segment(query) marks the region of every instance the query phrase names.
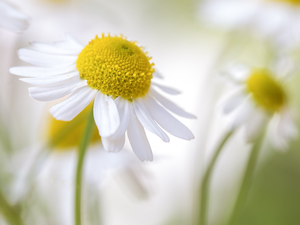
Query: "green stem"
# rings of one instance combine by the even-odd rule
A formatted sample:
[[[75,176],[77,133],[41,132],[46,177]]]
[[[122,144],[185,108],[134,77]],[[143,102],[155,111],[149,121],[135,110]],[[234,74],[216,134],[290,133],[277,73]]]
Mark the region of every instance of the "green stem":
[[[257,139],[253,145],[249,156],[247,165],[244,174],[239,192],[232,212],[231,216],[228,221],[227,225],[233,225],[236,221],[237,218],[244,206],[252,183],[253,177],[254,172],[261,147],[263,141],[264,135],[263,131]]]
[[[23,221],[20,214],[19,213],[16,209],[11,206],[5,198],[4,194],[0,191],[0,209],[1,213],[7,222],[12,225],[24,225]]]
[[[91,110],[91,111],[88,115],[87,119],[87,123],[80,143],[79,148],[77,166],[76,172],[75,189],[75,209],[74,207],[75,213],[75,224],[77,225],[81,225],[81,196],[82,182],[82,178],[83,164],[86,150],[89,143],[92,137],[94,127],[93,110]]]
[[[203,176],[203,178],[201,183],[200,198],[200,212],[199,225],[205,225],[207,222],[207,218],[209,191],[209,186],[212,173],[215,166],[215,164],[220,153],[226,143],[233,133],[233,131],[229,131],[224,137],[222,141],[215,152],[212,159],[207,168]]]

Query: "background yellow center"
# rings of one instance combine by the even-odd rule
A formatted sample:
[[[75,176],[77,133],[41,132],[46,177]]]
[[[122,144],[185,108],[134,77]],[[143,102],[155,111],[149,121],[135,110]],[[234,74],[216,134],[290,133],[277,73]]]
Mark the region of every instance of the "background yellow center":
[[[272,76],[272,75],[269,70],[265,69],[255,69],[250,77],[247,82],[247,87],[248,91],[252,94],[257,103],[264,108],[273,112],[278,111],[283,105],[285,101],[285,94],[283,89],[280,85]]]
[[[105,37],[103,33],[101,38],[96,37],[84,48],[77,59],[76,66],[82,78],[87,80],[89,86],[100,91],[104,94],[116,97],[121,96],[126,99],[142,97],[148,92],[151,82],[154,63],[150,64],[151,58],[147,56],[147,53],[144,53],[141,48],[137,46],[135,42],[131,42],[122,37],[113,37],[109,36]]]
[[[273,1],[282,2],[294,5],[295,6],[300,6],[300,0],[271,0]]]

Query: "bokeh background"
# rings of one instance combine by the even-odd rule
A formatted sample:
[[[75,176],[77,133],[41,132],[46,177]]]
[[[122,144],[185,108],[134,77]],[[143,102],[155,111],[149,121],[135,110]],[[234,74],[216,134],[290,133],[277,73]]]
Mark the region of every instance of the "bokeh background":
[[[174,96],[171,100],[177,103],[187,111],[197,116],[197,120],[180,120],[189,127],[196,137],[193,141],[186,141],[172,137],[170,143],[165,143],[151,133],[146,132],[154,154],[154,162],[141,162],[133,153],[127,141],[121,153],[109,153],[104,151],[100,141],[91,145],[88,151],[84,169],[83,224],[94,225],[188,225],[197,224],[199,196],[202,175],[227,126],[218,113],[217,107],[219,100],[228,88],[218,74],[228,62],[241,60],[250,63],[263,63],[279,46],[271,47],[268,41],[249,35],[244,31],[238,34],[211,26],[199,17],[202,1],[190,0],[30,0],[10,1],[31,18],[29,28],[20,35],[4,29],[0,29],[0,119],[0,188],[6,200],[0,197],[0,224],[8,224],[2,213],[1,207],[7,200],[24,219],[26,225],[45,224],[65,225],[74,224],[73,215],[73,198],[76,157],[76,146],[62,150],[56,146],[44,149],[49,137],[49,127],[53,121],[48,110],[54,103],[49,104],[38,102],[28,96],[27,84],[19,81],[17,77],[9,73],[8,69],[13,66],[28,65],[17,58],[17,49],[28,46],[29,41],[51,42],[62,40],[64,33],[70,33],[85,45],[100,33],[122,34],[130,40],[136,40],[153,58],[155,69],[163,75],[166,84],[182,91],[182,95]],[[300,225],[300,138],[290,142],[290,148],[285,152],[274,151],[268,140],[264,142],[247,202],[235,224],[240,225]],[[227,144],[218,159],[211,181],[208,224],[213,225],[224,224],[232,209],[251,147],[243,140],[241,132],[236,132]],[[300,101],[300,74],[296,74],[287,84],[287,89],[292,97],[292,106],[299,115]],[[292,53],[297,56],[297,47]]]

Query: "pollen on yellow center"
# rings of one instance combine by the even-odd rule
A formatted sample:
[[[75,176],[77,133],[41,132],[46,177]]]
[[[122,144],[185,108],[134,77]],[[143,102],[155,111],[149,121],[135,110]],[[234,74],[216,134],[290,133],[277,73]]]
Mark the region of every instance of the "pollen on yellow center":
[[[95,89],[99,90],[104,94],[115,97],[121,96],[122,97],[130,100],[134,98],[142,97],[148,93],[150,87],[153,71],[154,73],[153,63],[150,63],[151,58],[147,56],[147,53],[143,52],[142,48],[137,46],[136,42],[127,41],[121,34],[119,37],[115,36],[104,36],[103,33],[101,38],[96,37],[92,40],[89,43],[82,51],[79,55],[76,64],[76,66],[81,78],[87,80],[88,85]]]
[[[300,6],[300,0],[273,0],[271,1],[281,2],[293,5],[294,6]]]
[[[286,96],[284,91],[280,84],[273,78],[271,73],[269,70],[265,69],[255,69],[252,73],[252,74],[247,81],[247,89],[253,96],[256,102],[261,106],[270,111],[274,112],[279,111],[284,104],[286,100]]]

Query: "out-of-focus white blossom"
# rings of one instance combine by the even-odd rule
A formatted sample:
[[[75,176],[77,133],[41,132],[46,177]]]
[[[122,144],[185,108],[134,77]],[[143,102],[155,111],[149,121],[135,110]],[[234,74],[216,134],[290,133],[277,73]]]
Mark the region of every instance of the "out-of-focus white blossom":
[[[297,126],[292,115],[289,105],[289,96],[284,87],[284,82],[294,72],[294,68],[288,63],[283,63],[281,62],[270,68],[247,66],[239,64],[230,66],[226,72],[225,76],[232,85],[232,88],[222,100],[220,106],[222,115],[227,116],[231,128],[243,127],[245,132],[246,140],[250,142],[254,140],[267,122],[270,126],[270,140],[272,145],[279,150],[285,150],[288,146],[289,141],[297,136],[298,133]]]
[[[14,32],[18,32],[18,33],[22,32],[27,28],[29,24],[28,19],[29,21],[29,17],[20,12],[20,11],[10,4],[3,0],[0,0],[0,27],[7,29]]]
[[[276,44],[285,45],[283,46],[291,47],[300,43],[300,5],[299,1],[291,0],[208,0],[201,4],[198,13],[200,20],[206,23],[223,28],[231,30],[241,30],[245,32],[250,32],[255,36],[267,38],[271,40]]]

